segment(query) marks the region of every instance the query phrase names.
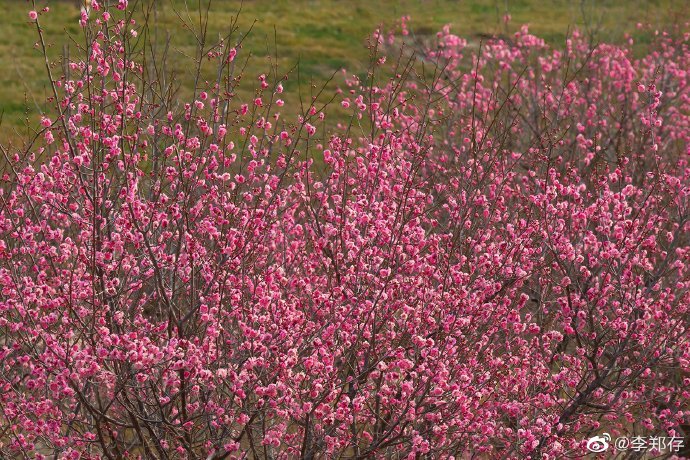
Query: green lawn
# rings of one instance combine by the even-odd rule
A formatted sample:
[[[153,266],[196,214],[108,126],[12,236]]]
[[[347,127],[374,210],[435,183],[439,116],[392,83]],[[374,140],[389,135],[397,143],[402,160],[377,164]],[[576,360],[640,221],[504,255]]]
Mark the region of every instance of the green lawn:
[[[688,1],[684,0],[629,1],[617,0],[437,0],[244,0],[239,20],[240,31],[254,27],[245,44],[244,53],[251,52],[254,56],[247,70],[249,77],[259,73],[267,67],[266,55],[274,53],[276,43],[281,68],[287,69],[299,60],[302,80],[319,86],[338,69],[345,68],[352,73],[361,73],[368,64],[368,52],[365,47],[365,38],[380,24],[390,26],[403,15],[411,15],[413,32],[420,35],[433,34],[444,24],[452,24],[454,32],[470,38],[490,34],[511,33],[522,24],[530,24],[531,30],[556,46],[560,46],[569,29],[586,26],[596,29],[600,41],[621,41],[625,32],[630,32],[640,47],[651,40],[648,32],[638,32],[634,26],[639,21],[661,28],[690,20]],[[0,0],[4,20],[0,24],[0,110],[3,114],[0,140],[17,138],[26,128],[27,121],[34,123],[39,110],[44,110],[47,93],[42,57],[34,47],[36,39],[35,26],[28,21],[29,2],[18,0]],[[160,37],[170,34],[173,51],[173,63],[178,66],[182,83],[188,83],[186,54],[193,54],[192,34],[182,28],[174,9],[185,13],[186,7],[194,17],[198,0],[157,0]],[[57,60],[70,38],[79,41],[78,11],[72,2],[52,0],[36,3],[50,5],[51,13],[40,18],[49,39],[51,56]],[[209,35],[214,38],[227,29],[240,8],[241,1],[213,0]],[[287,86],[287,102],[296,99],[296,84],[293,78]],[[506,29],[501,17],[507,11],[513,19]]]

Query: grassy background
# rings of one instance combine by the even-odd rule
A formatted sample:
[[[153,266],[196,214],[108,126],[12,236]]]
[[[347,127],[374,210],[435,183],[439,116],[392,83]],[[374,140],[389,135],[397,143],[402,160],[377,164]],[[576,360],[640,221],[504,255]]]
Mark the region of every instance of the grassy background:
[[[690,3],[684,0],[353,0],[213,0],[209,34],[212,39],[227,30],[240,8],[239,24],[241,32],[253,28],[245,43],[243,52],[254,54],[246,73],[253,77],[267,68],[267,55],[277,51],[281,68],[285,71],[299,60],[301,80],[320,86],[337,70],[345,68],[351,73],[361,73],[368,66],[368,51],[365,47],[366,38],[380,23],[389,28],[404,15],[411,15],[411,29],[418,35],[434,34],[445,24],[451,24],[454,32],[471,39],[486,35],[512,33],[523,24],[530,24],[530,30],[555,46],[560,46],[569,30],[574,27],[595,29],[600,41],[621,41],[626,32],[632,35],[640,51],[651,38],[651,32],[636,30],[635,23],[642,22],[660,29],[690,20]],[[17,139],[35,123],[39,111],[46,110],[48,91],[42,57],[34,45],[37,37],[34,25],[28,21],[29,2],[18,0],[0,0],[3,19],[0,26],[0,111],[3,115],[0,131],[0,141]],[[197,18],[198,0],[156,0],[158,9],[157,16],[161,37],[170,34],[173,64],[177,65],[183,85],[190,81],[186,55],[194,55],[193,35],[183,28],[175,11]],[[64,44],[81,39],[76,1],[55,0],[38,0],[37,7],[50,6],[50,14],[40,17],[49,42],[51,58],[57,60],[62,53]],[[287,86],[287,102],[296,101],[297,85],[292,82]],[[506,26],[501,18],[507,11],[513,20]]]

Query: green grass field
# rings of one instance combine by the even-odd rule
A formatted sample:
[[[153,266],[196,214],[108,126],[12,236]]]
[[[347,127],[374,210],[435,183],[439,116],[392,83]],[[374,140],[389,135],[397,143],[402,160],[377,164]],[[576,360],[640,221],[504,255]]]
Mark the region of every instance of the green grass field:
[[[366,37],[379,25],[391,26],[403,15],[412,16],[411,29],[418,35],[433,34],[445,24],[451,24],[455,33],[471,38],[486,35],[511,33],[523,24],[529,24],[532,31],[555,46],[560,46],[569,30],[574,27],[594,29],[600,41],[620,41],[626,32],[630,33],[640,48],[651,39],[649,32],[637,32],[635,24],[642,21],[660,29],[690,20],[690,4],[685,0],[626,1],[562,0],[249,0],[243,1],[213,0],[209,34],[213,38],[226,31],[240,8],[239,25],[241,31],[252,30],[245,43],[244,53],[251,52],[254,57],[247,68],[247,74],[252,77],[267,68],[267,55],[277,52],[281,69],[287,69],[299,61],[301,80],[320,86],[337,70],[345,68],[351,73],[360,73],[368,66],[368,52],[365,46]],[[3,115],[0,140],[16,139],[34,122],[40,110],[45,110],[48,91],[42,57],[34,45],[36,38],[35,26],[27,18],[30,2],[18,0],[0,0],[3,18],[0,28],[0,111]],[[173,64],[177,66],[183,87],[188,83],[184,56],[193,54],[194,45],[191,33],[183,28],[175,11],[197,17],[198,0],[156,0],[158,9],[157,18],[161,37],[170,34]],[[49,40],[51,57],[57,61],[67,43],[80,41],[81,32],[77,22],[79,13],[73,1],[37,1],[37,6],[50,5],[51,13],[40,18]],[[297,84],[287,86],[287,100],[295,99]],[[513,18],[507,28],[501,19],[507,11]]]

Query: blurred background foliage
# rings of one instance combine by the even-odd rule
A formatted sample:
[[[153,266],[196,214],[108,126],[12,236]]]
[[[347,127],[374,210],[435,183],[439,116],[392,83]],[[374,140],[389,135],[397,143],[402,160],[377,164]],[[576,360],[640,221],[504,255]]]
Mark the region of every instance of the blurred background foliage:
[[[634,40],[634,50],[641,50],[652,40],[655,30],[671,29],[690,20],[690,1],[681,0],[395,0],[212,0],[208,28],[209,40],[225,35],[237,17],[238,30],[232,40],[237,40],[248,31],[240,56],[246,58],[251,53],[245,72],[245,78],[253,78],[271,68],[268,56],[277,57],[280,71],[287,71],[299,63],[299,85],[294,70],[286,85],[286,110],[299,100],[299,87],[303,97],[321,88],[335,72],[336,76],[327,86],[327,91],[343,85],[343,75],[337,71],[344,68],[351,74],[363,74],[369,66],[369,52],[366,47],[367,37],[378,27],[388,30],[398,27],[402,16],[410,16],[410,28],[416,38],[431,37],[444,25],[450,24],[453,32],[475,42],[492,35],[508,36],[527,23],[531,32],[543,38],[552,46],[562,47],[566,37],[575,27],[590,35],[598,42],[621,42],[629,36]],[[37,37],[35,25],[29,21],[27,13],[32,7],[31,2],[22,0],[0,0],[1,21],[0,26],[0,111],[2,118],[0,141],[13,141],[34,128],[40,111],[51,111],[46,102],[49,90],[42,54],[35,45]],[[200,0],[155,0],[156,40],[170,43],[170,68],[175,71],[180,85],[180,96],[191,90],[193,70],[182,65],[196,52],[194,34],[183,26],[183,21],[198,25]],[[79,2],[75,0],[44,0],[36,2],[37,8],[50,6],[50,13],[40,18],[47,36],[51,62],[59,68],[64,51],[77,50],[83,38],[79,24]],[[237,94],[240,99],[248,99],[254,86],[254,80]],[[512,19],[507,23],[503,20],[507,13]],[[132,5],[143,1],[129,0]],[[638,29],[638,22],[647,26]]]

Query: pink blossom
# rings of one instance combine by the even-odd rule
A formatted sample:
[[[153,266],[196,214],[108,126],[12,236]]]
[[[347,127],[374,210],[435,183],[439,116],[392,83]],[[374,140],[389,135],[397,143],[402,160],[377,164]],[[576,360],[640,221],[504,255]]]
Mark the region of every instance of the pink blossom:
[[[410,43],[427,66],[443,68],[444,80],[394,71],[410,18],[401,19],[403,36],[376,51],[388,56],[371,60],[381,85],[346,77],[340,106],[357,108],[343,125],[326,123],[329,107],[316,98],[303,107],[286,102],[287,122],[278,117],[266,73],[219,82],[201,80],[203,75],[228,75],[227,42],[204,50],[198,100],[181,92],[173,105],[163,104],[145,79],[144,56],[120,43],[134,25],[119,20],[90,23],[85,55],[76,52],[55,84],[56,97],[27,139],[6,151],[0,212],[0,418],[10,429],[0,436],[1,458],[243,458],[254,456],[340,458],[578,458],[587,456],[586,439],[603,432],[623,436],[687,436],[690,375],[690,171],[687,146],[690,142],[690,54],[685,37],[660,33],[649,50],[633,53],[629,44],[593,44],[575,29],[561,50],[522,27],[509,39],[487,39],[480,52],[446,26],[430,41]],[[241,79],[257,85],[246,100],[229,87]],[[126,0],[97,6],[121,19]],[[377,30],[372,47],[385,35]]]

